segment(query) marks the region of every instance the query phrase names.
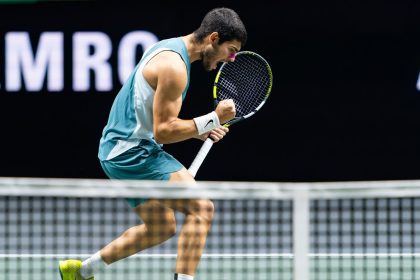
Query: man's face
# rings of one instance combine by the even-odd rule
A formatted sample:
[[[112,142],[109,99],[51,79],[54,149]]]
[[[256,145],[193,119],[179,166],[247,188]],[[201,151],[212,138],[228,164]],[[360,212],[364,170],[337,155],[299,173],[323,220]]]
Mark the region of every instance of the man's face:
[[[241,44],[238,40],[231,41],[226,41],[218,46],[217,41],[213,43],[208,45],[204,50],[202,56],[202,62],[204,67],[206,71],[210,71],[216,69],[218,64],[221,62],[233,62],[235,58],[236,53],[240,50]]]

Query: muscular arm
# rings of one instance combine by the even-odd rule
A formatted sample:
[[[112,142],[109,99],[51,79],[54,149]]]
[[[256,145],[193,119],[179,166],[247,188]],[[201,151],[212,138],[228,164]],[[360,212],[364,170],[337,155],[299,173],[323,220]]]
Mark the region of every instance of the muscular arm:
[[[169,52],[163,52],[151,60],[144,70],[144,76],[151,86],[155,88],[155,93],[153,107],[153,128],[155,140],[159,143],[164,144],[172,143],[182,141],[197,136],[198,132],[194,120],[183,120],[178,117],[182,103],[182,93],[186,86],[187,82],[187,71],[184,63],[177,53]]]

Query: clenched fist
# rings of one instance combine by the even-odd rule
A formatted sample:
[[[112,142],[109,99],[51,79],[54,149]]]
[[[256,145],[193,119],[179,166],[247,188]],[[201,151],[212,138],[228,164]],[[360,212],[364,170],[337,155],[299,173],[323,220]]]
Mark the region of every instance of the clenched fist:
[[[235,105],[232,99],[226,99],[219,102],[215,110],[218,116],[220,123],[223,124],[231,120],[235,117],[236,113]]]

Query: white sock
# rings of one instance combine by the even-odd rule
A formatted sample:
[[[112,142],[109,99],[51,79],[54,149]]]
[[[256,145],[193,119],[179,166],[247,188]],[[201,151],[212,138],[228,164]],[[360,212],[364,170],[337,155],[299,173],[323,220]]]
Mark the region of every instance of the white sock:
[[[178,280],[193,280],[193,276],[191,276],[189,275],[176,273],[175,276],[175,278],[173,279]]]
[[[82,266],[80,270],[80,274],[83,278],[87,279],[91,277],[96,273],[105,270],[105,269],[107,265],[103,260],[100,255],[100,252],[97,252],[89,258],[82,262]]]

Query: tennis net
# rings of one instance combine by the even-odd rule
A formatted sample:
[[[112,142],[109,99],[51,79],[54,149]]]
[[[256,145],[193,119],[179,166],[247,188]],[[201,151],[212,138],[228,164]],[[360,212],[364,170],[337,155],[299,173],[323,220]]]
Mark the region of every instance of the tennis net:
[[[127,229],[142,223],[128,205],[125,199],[138,197],[167,199],[208,198],[214,202],[215,214],[202,257],[194,280],[270,280],[274,279],[297,280],[344,279],[395,280],[420,279],[420,181],[345,182],[323,183],[201,182],[193,185],[155,181],[121,181],[76,179],[0,178],[0,279],[10,280],[37,279],[60,279],[58,271],[58,261],[66,259],[85,259],[119,236]],[[110,265],[105,271],[95,275],[95,279],[172,279],[175,266],[178,238],[175,236],[168,241]],[[184,221],[184,215],[176,213],[177,235]]]

